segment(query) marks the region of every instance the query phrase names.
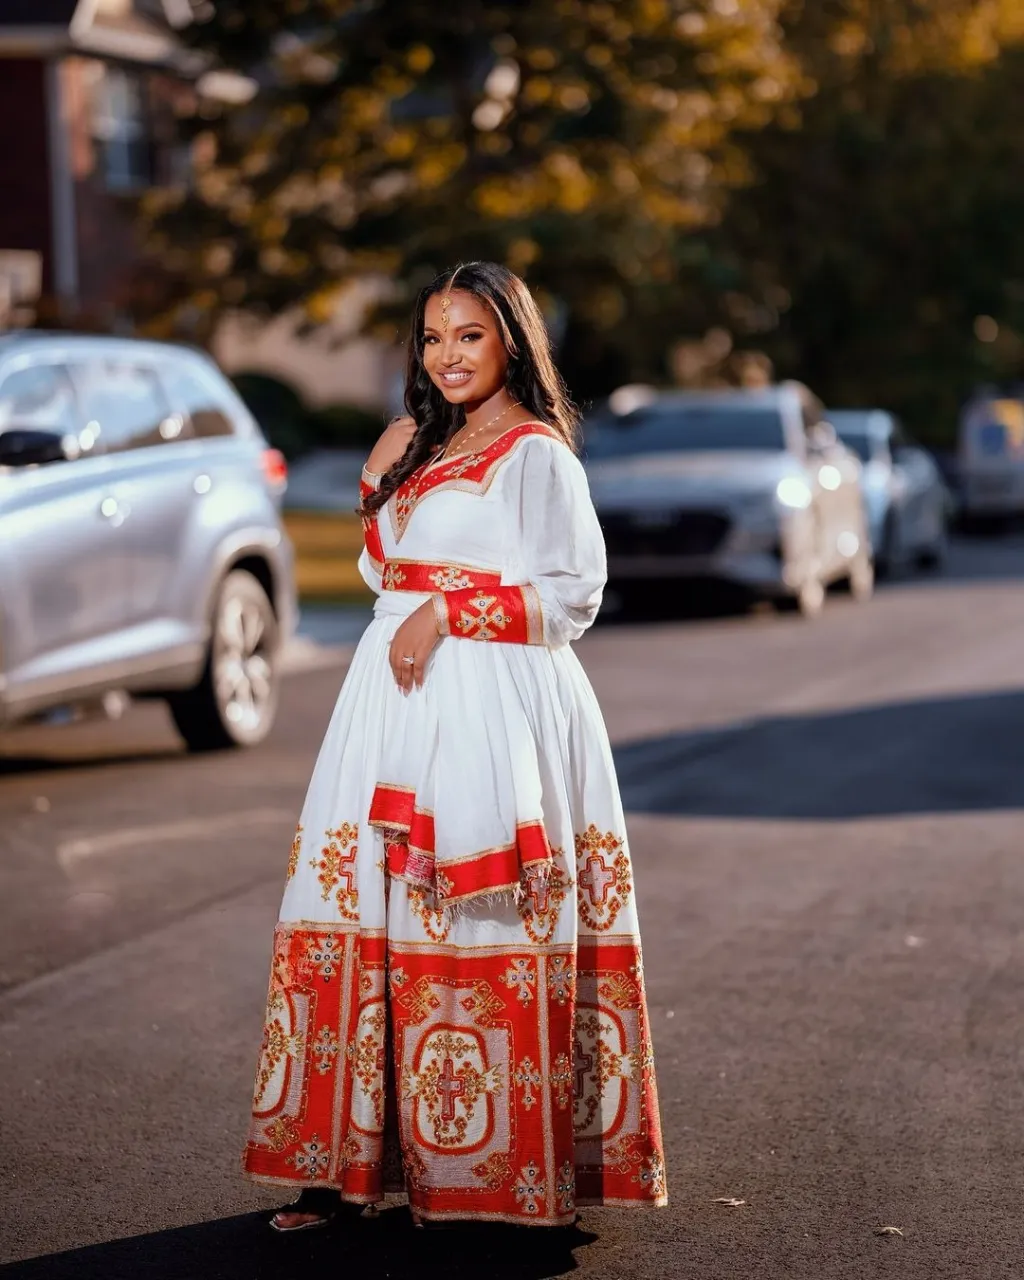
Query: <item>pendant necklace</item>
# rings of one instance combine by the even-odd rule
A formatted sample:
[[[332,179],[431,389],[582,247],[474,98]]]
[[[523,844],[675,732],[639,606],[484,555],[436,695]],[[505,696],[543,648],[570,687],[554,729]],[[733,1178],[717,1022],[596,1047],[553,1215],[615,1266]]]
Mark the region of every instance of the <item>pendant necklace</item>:
[[[499,421],[514,408],[518,406],[520,402],[513,401],[503,410],[488,421],[468,433],[459,443],[464,444]],[[443,448],[435,460],[435,464],[440,463],[448,456],[448,451],[464,428],[454,434]],[[461,449],[459,454],[454,456],[466,456]]]

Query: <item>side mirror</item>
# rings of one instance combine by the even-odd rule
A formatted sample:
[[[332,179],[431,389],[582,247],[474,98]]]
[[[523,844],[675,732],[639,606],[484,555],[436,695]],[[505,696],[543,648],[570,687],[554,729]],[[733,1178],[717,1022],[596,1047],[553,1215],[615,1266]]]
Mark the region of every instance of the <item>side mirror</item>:
[[[0,466],[13,467],[22,467],[68,460],[69,455],[63,434],[45,430],[15,427],[0,433]]]

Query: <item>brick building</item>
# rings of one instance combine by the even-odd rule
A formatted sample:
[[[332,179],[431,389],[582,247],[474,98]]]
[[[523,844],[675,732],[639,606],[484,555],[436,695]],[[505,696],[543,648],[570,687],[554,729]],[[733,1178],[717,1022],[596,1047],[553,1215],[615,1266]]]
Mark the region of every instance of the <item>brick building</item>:
[[[134,203],[148,186],[187,179],[188,154],[176,138],[174,118],[177,99],[194,93],[197,81],[204,94],[230,96],[248,91],[240,78],[208,72],[175,33],[193,19],[193,0],[0,0],[0,188],[0,324],[23,322],[39,306],[70,321],[118,328],[129,296],[140,285],[139,249],[133,223]]]

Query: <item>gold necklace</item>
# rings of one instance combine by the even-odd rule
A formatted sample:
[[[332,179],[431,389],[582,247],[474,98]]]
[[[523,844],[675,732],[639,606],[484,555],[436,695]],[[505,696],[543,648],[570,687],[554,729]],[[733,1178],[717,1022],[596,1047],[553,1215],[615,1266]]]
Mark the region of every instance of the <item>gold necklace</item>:
[[[487,422],[469,432],[459,443],[464,444],[497,422],[513,409],[518,406],[521,402],[511,402],[506,408]],[[464,427],[455,433],[441,451],[435,461],[440,462],[449,456],[449,450],[465,429]],[[463,451],[461,450],[457,456],[463,456]]]

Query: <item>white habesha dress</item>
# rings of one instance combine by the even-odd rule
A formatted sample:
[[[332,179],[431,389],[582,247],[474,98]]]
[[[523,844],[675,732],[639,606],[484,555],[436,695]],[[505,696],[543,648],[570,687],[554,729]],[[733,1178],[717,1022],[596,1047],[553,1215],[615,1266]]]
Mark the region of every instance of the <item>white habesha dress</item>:
[[[347,1201],[373,1204],[395,1189],[426,1219],[480,1219],[550,1225],[572,1223],[578,1204],[664,1205],[665,1176],[631,864],[610,747],[595,695],[569,644],[594,621],[605,580],[604,545],[580,462],[548,427],[529,423],[514,427],[475,454],[419,469],[365,526],[361,575],[378,596],[373,617],[355,652],[322,746],[296,832],[274,948],[267,1015],[243,1168],[260,1182],[336,1187]],[[394,682],[387,651],[401,620],[431,598],[442,632],[420,688],[405,696]]]

